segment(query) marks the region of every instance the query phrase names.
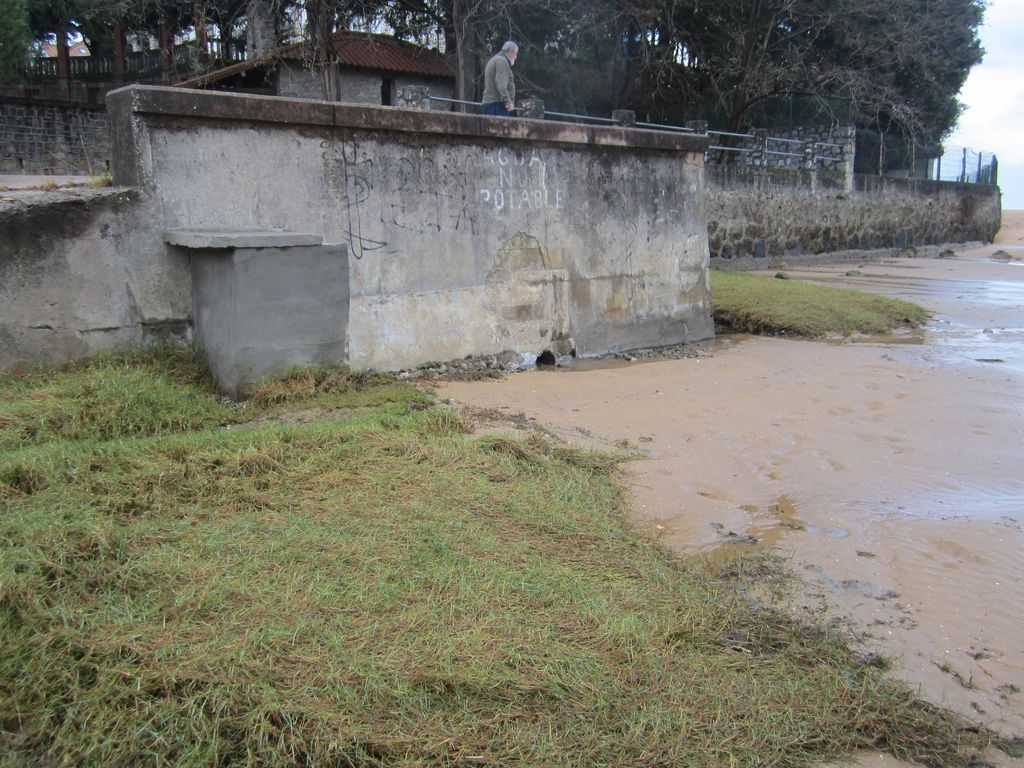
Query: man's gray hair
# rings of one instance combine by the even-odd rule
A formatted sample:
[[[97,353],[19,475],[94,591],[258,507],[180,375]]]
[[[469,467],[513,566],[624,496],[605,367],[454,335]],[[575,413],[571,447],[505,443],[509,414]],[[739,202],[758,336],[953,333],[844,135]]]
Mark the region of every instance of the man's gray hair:
[[[513,41],[506,41],[503,45],[501,49],[501,53],[506,53],[512,51],[518,51],[519,47],[518,44]]]

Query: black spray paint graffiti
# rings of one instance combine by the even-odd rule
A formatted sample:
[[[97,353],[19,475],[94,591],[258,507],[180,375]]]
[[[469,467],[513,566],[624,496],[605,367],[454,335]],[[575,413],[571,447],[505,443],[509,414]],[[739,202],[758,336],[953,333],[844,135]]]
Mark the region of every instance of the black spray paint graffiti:
[[[323,158],[326,163],[329,189],[342,204],[344,217],[341,228],[355,258],[360,259],[367,253],[384,250],[389,255],[396,254],[394,237],[386,236],[391,229],[419,235],[434,235],[449,229],[454,233],[475,236],[479,234],[475,193],[471,180],[477,176],[476,161],[448,148],[436,150],[420,149],[418,154],[404,154],[398,157],[388,152],[368,152],[354,141],[341,140],[322,142]]]
[[[387,242],[364,235],[363,206],[370,198],[373,188],[372,181],[374,169],[373,158],[360,158],[358,144],[342,140],[337,142],[328,141],[322,142],[323,158],[328,165],[328,182],[335,187],[341,198],[344,210],[343,232],[347,239],[351,254],[360,261],[366,253],[387,247]]]

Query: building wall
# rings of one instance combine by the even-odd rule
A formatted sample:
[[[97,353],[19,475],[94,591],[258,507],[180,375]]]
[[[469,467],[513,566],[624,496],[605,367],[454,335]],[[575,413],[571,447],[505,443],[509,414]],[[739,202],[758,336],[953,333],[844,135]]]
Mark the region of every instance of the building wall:
[[[451,99],[454,92],[454,80],[426,76],[404,75],[379,71],[343,68],[340,75],[340,98],[341,102],[379,106],[383,104],[383,86],[387,80],[390,106],[397,105],[397,89],[409,85],[424,85],[429,87],[431,95]],[[277,73],[277,95],[286,97],[312,99],[323,99],[322,77],[320,73],[304,67],[297,62],[281,61]],[[445,111],[449,110],[449,105],[437,104],[435,108]]]
[[[277,95],[285,97],[323,100],[323,78],[320,71],[307,68],[298,62],[282,61],[277,68]],[[381,93],[383,74],[375,72],[353,69],[342,69],[339,77],[340,100],[345,103],[376,105],[382,105]]]
[[[17,174],[100,175],[108,172],[112,155],[110,122],[104,108],[70,104],[6,98],[0,101],[0,172]]]
[[[999,187],[860,175],[852,177],[851,190],[842,175],[819,174],[781,170],[769,171],[707,166],[706,209],[712,267],[719,268],[757,268],[773,261],[818,260],[820,255],[851,250],[887,249],[955,242],[991,241],[999,229],[1001,209]]]

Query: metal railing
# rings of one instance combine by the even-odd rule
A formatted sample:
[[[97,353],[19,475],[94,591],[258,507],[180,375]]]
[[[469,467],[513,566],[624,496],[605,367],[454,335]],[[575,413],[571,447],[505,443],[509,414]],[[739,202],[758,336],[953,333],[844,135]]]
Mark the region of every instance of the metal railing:
[[[113,78],[117,73],[117,62],[114,56],[95,57],[91,56],[77,56],[68,58],[69,74],[72,79],[92,79]],[[131,74],[157,71],[164,67],[163,53],[159,50],[127,52],[124,57],[124,74]],[[30,60],[22,69],[22,73],[29,79],[57,78],[59,65],[57,57],[40,57]],[[198,57],[194,43],[174,46],[172,56],[172,69],[194,67]],[[218,41],[209,41],[207,47],[211,61],[224,61],[222,47]],[[229,59],[232,63],[243,60],[245,56],[243,51],[232,49]]]
[[[763,146],[756,148],[715,144],[709,145],[708,150],[765,156],[789,157],[803,161],[808,159],[807,154],[803,152],[788,152],[766,148],[768,142],[803,145],[812,144],[814,151],[813,162],[826,161],[834,161],[835,157],[820,157],[815,153],[818,148],[834,149],[841,152],[846,148],[842,145],[818,141],[811,142],[790,138],[712,130],[702,132],[709,135],[735,138],[745,140],[755,140],[763,142]],[[545,109],[544,116],[575,121],[589,121],[613,125],[625,125],[620,120],[583,114],[559,112]],[[628,125],[638,128],[701,135],[695,128],[683,126],[638,121]],[[478,102],[432,96],[429,100],[449,104],[470,106],[482,110],[482,104]]]

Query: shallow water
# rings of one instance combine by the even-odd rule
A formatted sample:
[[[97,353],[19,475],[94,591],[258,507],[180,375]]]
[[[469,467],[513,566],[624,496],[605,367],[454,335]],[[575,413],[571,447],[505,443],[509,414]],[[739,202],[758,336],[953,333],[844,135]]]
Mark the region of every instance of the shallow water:
[[[864,289],[921,302],[935,313],[923,332],[839,344],[729,335],[708,345],[711,357],[653,362],[600,361],[570,376],[528,371],[495,383],[452,383],[444,389],[456,401],[526,414],[570,441],[584,445],[629,444],[646,457],[627,465],[634,495],[633,516],[637,527],[684,554],[707,553],[726,548],[768,547],[784,553],[807,579],[807,605],[823,600],[833,614],[850,619],[867,644],[897,659],[895,674],[921,689],[921,694],[1006,734],[1024,735],[1024,633],[1020,616],[1024,593],[1024,269],[987,258],[996,245],[951,259],[914,259],[856,266],[860,275],[846,277],[849,266],[790,272],[792,277]]]

